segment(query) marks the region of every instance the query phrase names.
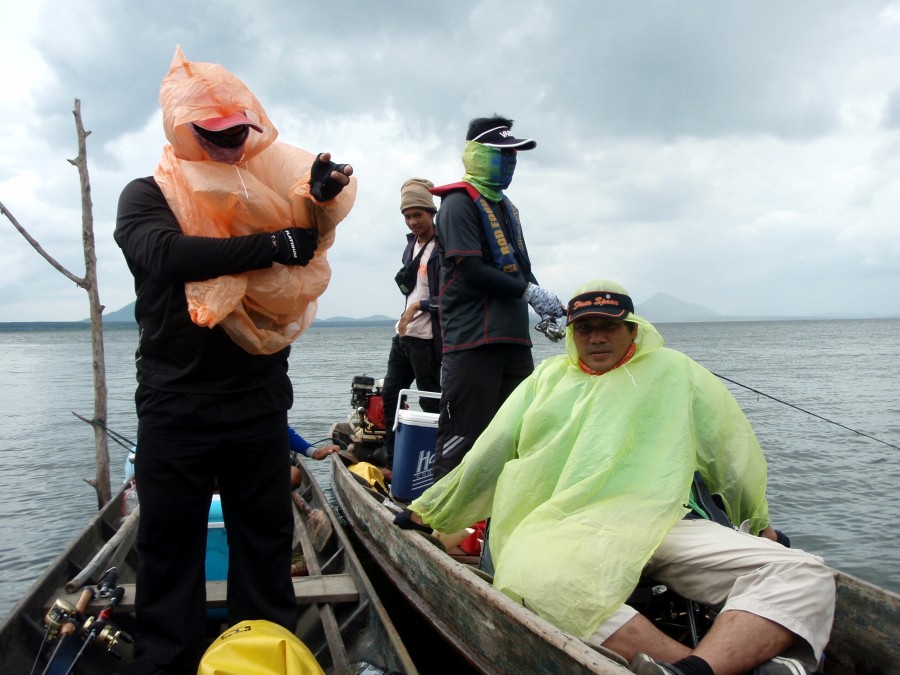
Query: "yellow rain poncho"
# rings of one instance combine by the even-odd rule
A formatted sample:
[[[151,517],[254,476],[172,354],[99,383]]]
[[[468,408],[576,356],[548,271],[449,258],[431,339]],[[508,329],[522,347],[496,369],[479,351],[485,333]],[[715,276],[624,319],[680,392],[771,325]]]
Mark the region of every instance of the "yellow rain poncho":
[[[278,133],[259,101],[241,81],[218,64],[187,62],[179,47],[159,92],[168,142],[154,176],[183,231],[190,236],[226,237],[279,230],[290,227],[316,228],[319,234],[316,255],[306,267],[275,265],[270,268],[185,284],[188,307],[192,320],[198,325],[212,327],[220,323],[232,339],[249,353],[272,354],[289,345],[314,321],[318,298],[327,288],[331,273],[326,254],[333,243],[337,224],[347,216],[355,200],[356,182],[354,178],[335,199],[322,204],[309,194],[309,173],[316,155],[276,140]],[[190,123],[240,112],[264,129],[262,133],[250,131],[242,160],[234,165],[210,160],[195,138]]]
[[[670,528],[686,514],[693,472],[697,469],[712,493],[721,495],[732,522],[748,521],[754,535],[770,523],[765,495],[766,465],[753,431],[734,398],[714,375],[683,354],[663,347],[663,339],[650,323],[632,314],[628,320],[638,324],[636,353],[626,364],[599,377],[582,372],[570,329],[567,336],[567,354],[547,359],[514,391],[460,464],[409,507],[438,531],[453,532],[491,515],[490,547],[495,569],[494,586],[559,627],[585,640],[628,598],[644,566]],[[577,293],[593,289],[614,290],[608,281],[586,283]]]

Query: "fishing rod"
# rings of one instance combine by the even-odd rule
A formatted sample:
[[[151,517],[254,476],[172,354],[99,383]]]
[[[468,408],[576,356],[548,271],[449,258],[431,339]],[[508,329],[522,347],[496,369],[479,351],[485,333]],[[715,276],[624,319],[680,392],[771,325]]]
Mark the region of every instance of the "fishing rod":
[[[112,430],[102,421],[98,419],[88,419],[73,411],[72,414],[84,422],[90,425],[101,429],[115,442],[130,451],[137,445],[119,433]]]
[[[315,441],[310,442],[310,446],[315,446],[321,443],[327,443],[341,446],[342,444],[331,438],[323,438]]]
[[[790,403],[724,376],[714,372],[712,373],[719,378],[777,402],[829,423],[833,424],[844,429],[883,444],[894,449],[900,449],[899,447],[890,443],[853,428],[844,425]]]
[[[119,604],[123,598],[125,593],[125,588],[121,586],[117,586],[112,592],[109,602],[96,617],[89,617],[85,622],[83,629],[87,634],[80,649],[64,674],[65,675],[71,675],[74,671],[75,666],[87,648],[98,635],[103,635],[107,628],[107,621],[115,606]]]
[[[48,615],[48,620],[52,620],[50,616],[62,618],[64,623],[58,628],[57,646],[52,653],[42,674],[46,675],[50,673],[55,660],[59,654],[68,637],[76,631],[76,622],[83,616],[88,605],[94,597],[95,593],[93,588],[87,588],[82,593],[75,606],[64,605],[58,600]],[[54,610],[58,610],[58,614],[53,614]]]
[[[36,668],[44,649],[45,645],[49,642],[50,636],[53,631],[53,624],[51,621],[47,620],[43,639],[40,645],[29,675],[34,675]],[[54,610],[59,611],[55,604],[48,614],[49,617]],[[74,605],[70,607],[74,612]]]

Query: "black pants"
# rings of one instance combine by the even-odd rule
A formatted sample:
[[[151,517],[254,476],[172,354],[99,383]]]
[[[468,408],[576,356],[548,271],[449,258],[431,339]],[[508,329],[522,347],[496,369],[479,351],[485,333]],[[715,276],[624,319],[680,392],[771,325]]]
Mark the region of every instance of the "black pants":
[[[445,354],[442,363],[442,393],[433,472],[433,480],[437,481],[458,465],[509,395],[535,369],[530,347],[516,345],[500,344]]]
[[[208,513],[214,483],[218,479],[229,550],[227,618],[230,625],[247,619],[266,619],[294,631],[298,614],[290,574],[293,525],[286,412],[282,412],[239,423],[224,423],[214,427],[196,428],[150,416],[139,419],[138,433],[139,443],[135,468],[140,507],[136,604],[138,651],[141,659],[167,667],[167,672],[195,673],[202,651],[205,622],[205,557]]]
[[[388,359],[387,373],[384,380],[382,395],[387,432],[386,443],[390,458],[393,447],[393,430],[400,389],[409,388],[414,380],[418,389],[422,391],[441,392],[440,375],[441,363],[435,353],[433,340],[398,335],[394,335]],[[419,402],[424,412],[438,413],[439,403],[436,399],[422,397]]]

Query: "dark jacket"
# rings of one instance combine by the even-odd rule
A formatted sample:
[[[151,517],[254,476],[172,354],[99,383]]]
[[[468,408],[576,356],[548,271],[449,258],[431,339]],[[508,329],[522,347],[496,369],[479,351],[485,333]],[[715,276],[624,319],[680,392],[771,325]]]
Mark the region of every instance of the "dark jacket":
[[[440,280],[441,274],[439,248],[436,234],[435,237],[435,245],[432,250],[427,263],[428,291],[429,293],[427,309],[431,318],[433,338],[433,343],[439,362],[443,351],[439,313],[440,307]],[[402,256],[402,262],[404,266],[412,260],[416,239],[415,234],[409,233],[407,237],[407,245]]]
[[[241,348],[218,326],[212,329],[195,325],[189,316],[184,287],[185,282],[271,266],[272,250],[270,234],[218,239],[185,236],[155,180],[150,177],[131,181],[121,194],[114,236],[134,277],[136,296],[135,315],[140,331],[136,360],[139,389],[138,412],[162,411],[168,414],[187,414],[189,406],[172,401],[185,396],[215,399],[218,407],[233,401],[234,420],[289,409],[293,400],[290,382],[287,376],[289,347],[271,355],[252,355]],[[151,401],[151,391],[159,394]]]
[[[432,193],[440,195],[442,200],[436,223],[439,234],[439,244],[442,267],[442,281],[440,298],[442,335],[444,352],[448,353],[497,344],[510,344],[532,347],[527,303],[522,298],[528,282],[535,283],[523,238],[517,246],[518,269],[508,273],[498,268],[486,232],[486,221],[474,199],[480,195],[473,189],[470,193],[465,182],[432,189]],[[488,203],[488,207],[499,223],[507,240],[513,241],[507,220],[507,212],[518,221],[517,211],[513,208],[508,211],[497,203]]]

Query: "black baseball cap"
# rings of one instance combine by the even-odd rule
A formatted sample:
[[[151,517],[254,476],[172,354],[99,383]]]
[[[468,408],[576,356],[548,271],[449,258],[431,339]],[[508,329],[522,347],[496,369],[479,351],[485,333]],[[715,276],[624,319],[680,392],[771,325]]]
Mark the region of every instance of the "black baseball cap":
[[[591,316],[599,316],[614,319],[627,320],[629,315],[634,314],[634,305],[630,296],[610,291],[600,290],[594,290],[577,295],[569,301],[567,313],[567,325],[581,318]]]
[[[487,130],[470,139],[467,139],[487,146],[502,149],[531,150],[536,147],[536,142],[531,139],[519,139],[513,136],[508,126],[500,125]]]

